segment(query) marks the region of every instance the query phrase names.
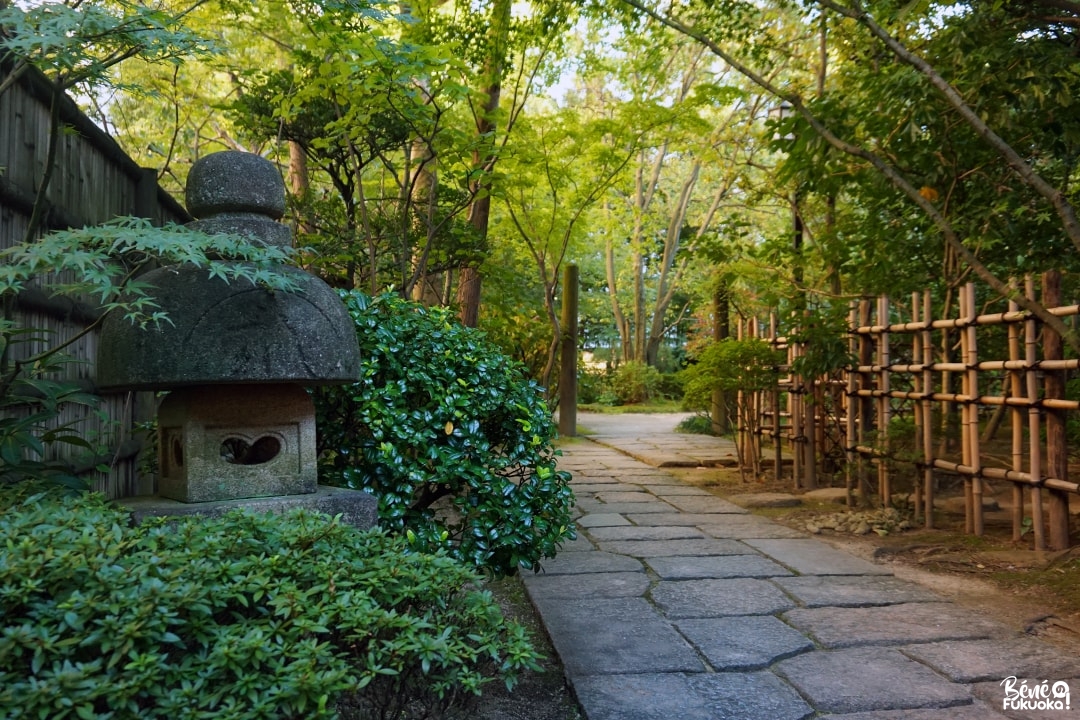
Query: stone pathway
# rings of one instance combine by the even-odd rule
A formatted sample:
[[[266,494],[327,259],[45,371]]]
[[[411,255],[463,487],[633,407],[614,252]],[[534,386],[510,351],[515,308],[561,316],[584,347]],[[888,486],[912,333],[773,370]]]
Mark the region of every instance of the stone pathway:
[[[617,450],[623,443],[639,457],[723,457],[725,441],[699,437],[680,446],[682,437],[645,428],[644,432],[605,433],[565,446],[561,467],[573,472],[579,512],[579,537],[537,575],[526,576],[526,587],[553,641],[587,720],[783,720],[834,716],[837,720],[1050,719],[1080,718],[1080,660],[947,601],[920,586],[895,579],[888,570],[742,509]],[[1005,711],[1003,680],[1011,676],[1028,680],[1026,687],[1063,680],[1075,695],[1069,710]]]

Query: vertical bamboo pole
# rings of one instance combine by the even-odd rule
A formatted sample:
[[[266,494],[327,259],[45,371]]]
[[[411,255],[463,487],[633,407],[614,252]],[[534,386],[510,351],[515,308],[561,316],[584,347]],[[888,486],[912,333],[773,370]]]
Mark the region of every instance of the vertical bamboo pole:
[[[1011,441],[1012,461],[1011,466],[1013,471],[1023,472],[1023,415],[1019,406],[1013,406],[1010,410],[1012,436]],[[1018,543],[1022,539],[1024,511],[1024,492],[1020,483],[1012,483],[1012,541]],[[1021,360],[1020,326],[1014,322],[1008,325],[1008,344],[1010,361],[1015,362]],[[1019,370],[1009,370],[1010,396],[1018,399],[1025,396],[1022,386],[1022,376]],[[1019,306],[1015,300],[1009,300],[1009,312],[1013,313],[1019,311]],[[1010,282],[1011,290],[1016,291],[1016,280]]]
[[[802,440],[803,422],[802,418],[803,406],[801,395],[801,379],[795,372],[789,372],[791,383],[789,392],[790,426],[789,436],[792,444],[793,489],[799,489],[803,484],[803,455]],[[794,342],[789,335],[788,348],[788,357],[789,367],[799,355],[798,343]]]
[[[1040,484],[1042,479],[1040,433],[1040,410],[1037,404],[1038,396],[1038,381],[1035,369],[1037,357],[1036,346],[1037,342],[1036,321],[1032,316],[1025,321],[1025,359],[1027,367],[1025,373],[1028,399],[1032,401],[1028,413],[1029,453],[1030,473],[1033,483],[1031,488],[1032,522],[1036,550],[1046,549],[1041,491]],[[1025,277],[1025,293],[1027,298],[1033,301],[1035,297],[1033,276]]]
[[[961,453],[961,465],[970,467],[972,463],[971,452],[972,446],[969,441],[970,429],[969,425],[970,417],[968,410],[969,404],[963,401],[960,405]],[[965,534],[973,534],[975,526],[973,506],[974,498],[971,475],[963,474],[965,521]],[[968,351],[969,336],[963,323],[959,326],[960,344],[960,360],[966,364],[969,356]],[[959,319],[964,322],[969,318],[968,297],[965,286],[958,293]],[[970,399],[970,374],[964,371],[961,375],[961,394]]]
[[[930,418],[926,413],[926,409],[921,399],[913,403],[915,428],[914,439],[914,450],[917,455],[921,453],[925,456],[923,428],[929,424]],[[913,522],[918,522],[921,514],[923,499],[923,484],[917,479],[913,482],[914,488],[914,505]],[[922,349],[923,338],[920,330],[912,333],[912,363],[920,363],[923,354]],[[912,292],[911,297],[911,322],[919,322],[921,315],[921,296],[919,292]],[[925,382],[925,377],[921,373],[912,375],[913,390],[917,393],[923,394],[928,392]]]
[[[932,400],[927,396],[922,402],[924,407],[923,446],[924,452],[923,491],[925,527],[931,530],[934,526],[933,516],[934,482],[934,450],[933,443]],[[932,329],[932,315],[931,292],[926,289],[923,300],[922,361],[924,367],[922,375],[924,392],[928,395],[933,392],[933,372],[930,368],[933,362]]]
[[[967,369],[969,402],[965,404],[968,417],[968,441],[970,445],[970,463],[973,469],[972,486],[972,509],[973,531],[976,536],[982,536],[984,532],[983,505],[983,487],[981,475],[981,456],[979,422],[979,403],[974,400],[979,397],[978,378],[977,326],[975,321],[977,316],[977,309],[974,283],[967,283],[963,291],[967,297],[968,323],[965,329],[968,355],[965,359]]]
[[[858,443],[864,447],[867,443],[867,435],[872,428],[874,405],[873,397],[860,397],[858,405]],[[869,502],[868,472],[865,459],[862,453],[857,453],[858,498],[860,506],[865,507]],[[861,334],[859,338],[859,366],[871,366],[873,355],[873,344],[870,334]],[[859,304],[859,327],[870,326],[871,310],[869,299],[860,299]],[[873,374],[860,372],[859,383],[861,390],[872,390],[874,385]]]
[[[1047,452],[1045,474],[1049,477],[1064,480],[1068,480],[1068,460],[1065,412],[1059,409],[1049,408],[1046,415]],[[1050,488],[1048,492],[1049,550],[1063,550],[1069,548],[1069,499],[1066,491]],[[1050,271],[1043,274],[1042,302],[1046,309],[1061,306],[1061,271]],[[1043,360],[1060,360],[1064,358],[1063,339],[1059,333],[1044,325],[1043,332]],[[1047,370],[1044,375],[1044,394],[1047,399],[1065,399],[1065,372],[1058,370]]]
[[[845,459],[845,485],[847,507],[852,507],[854,503],[855,473],[855,466],[857,461],[856,442],[856,429],[857,409],[859,400],[856,394],[857,388],[857,374],[853,369],[847,373],[847,385],[845,422],[846,436]],[[850,304],[849,315],[849,325],[852,329],[859,327],[858,304],[854,301]],[[858,341],[854,333],[849,333],[849,353],[855,357]]]
[[[772,393],[773,422],[772,426],[774,465],[774,478],[778,483],[782,477],[782,454],[781,431],[780,398],[779,386],[777,384]],[[776,313],[772,312],[769,319],[770,331],[774,348],[778,347],[778,319]]]
[[[891,481],[887,459],[890,447],[889,440],[889,427],[891,419],[891,401],[887,394],[891,391],[890,356],[890,337],[887,329],[890,305],[888,297],[883,296],[878,299],[878,312],[877,323],[880,329],[878,336],[878,357],[880,385],[881,394],[878,399],[878,424],[879,446],[883,454],[878,461],[879,494],[883,507],[888,507],[891,501]]]
[[[563,283],[561,358],[560,377],[559,429],[560,436],[569,437],[577,434],[578,348],[579,268],[575,263],[565,265]]]

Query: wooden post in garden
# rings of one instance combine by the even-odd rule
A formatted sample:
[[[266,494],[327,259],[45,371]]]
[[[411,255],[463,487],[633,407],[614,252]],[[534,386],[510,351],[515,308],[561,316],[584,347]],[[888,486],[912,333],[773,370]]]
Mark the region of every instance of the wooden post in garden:
[[[1012,469],[1016,472],[1023,472],[1023,413],[1020,406],[1013,406],[1010,410],[1012,435],[1011,440]],[[1020,483],[1012,483],[1012,539],[1015,544],[1022,540],[1023,532],[1024,506],[1025,502],[1023,489]],[[1021,355],[1020,326],[1011,322],[1008,327],[1009,361],[1018,365],[1022,360]],[[1011,369],[1008,373],[1011,396],[1016,399],[1024,397],[1022,374],[1019,369]],[[1014,300],[1009,300],[1009,313],[1019,312],[1019,304]],[[1017,292],[1016,280],[1010,282],[1010,290]]]
[[[922,306],[923,316],[923,328],[920,332],[923,369],[922,376],[922,390],[925,396],[923,402],[923,426],[922,430],[924,459],[923,484],[924,520],[926,529],[933,529],[934,477],[933,419],[931,394],[933,393],[933,373],[931,369],[933,362],[932,331],[933,324],[931,293],[927,289],[924,293]]]
[[[1035,369],[1037,360],[1037,340],[1036,321],[1032,315],[1025,322],[1025,375],[1027,396],[1030,401],[1028,417],[1029,453],[1029,470],[1031,485],[1032,527],[1036,550],[1046,550],[1043,507],[1042,503],[1041,484],[1042,478],[1040,434],[1041,417],[1039,406],[1035,401],[1039,396],[1037,377]],[[1030,275],[1025,278],[1025,295],[1028,300],[1035,301],[1034,280]]]
[[[1046,408],[1046,420],[1047,464],[1044,476],[1061,480],[1068,480],[1068,455],[1066,433],[1066,417],[1063,409],[1051,406]],[[1067,491],[1048,487],[1049,550],[1063,550],[1069,548],[1069,500]],[[1061,303],[1061,272],[1050,271],[1043,274],[1043,305],[1048,308],[1057,308]],[[1044,373],[1044,400],[1060,400],[1065,398],[1065,372],[1051,368]],[[1064,359],[1062,336],[1044,324],[1043,329],[1043,360],[1056,361]]]
[[[713,297],[713,342],[719,342],[730,337],[729,325],[730,321],[730,305],[727,285],[725,281],[718,281]],[[730,430],[730,422],[727,398],[724,391],[718,389],[712,391],[710,413],[711,426],[715,435],[726,435]]]
[[[559,418],[559,434],[565,437],[576,435],[577,397],[577,351],[579,288],[579,271],[577,265],[569,264],[564,268],[563,288]]]

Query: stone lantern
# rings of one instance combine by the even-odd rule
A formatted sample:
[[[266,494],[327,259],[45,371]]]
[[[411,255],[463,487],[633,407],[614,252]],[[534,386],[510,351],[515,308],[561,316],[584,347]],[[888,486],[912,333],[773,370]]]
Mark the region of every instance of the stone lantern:
[[[101,333],[96,378],[100,389],[168,391],[158,410],[159,497],[166,503],[206,504],[262,498],[298,497],[351,492],[316,486],[315,407],[304,386],[356,382],[360,357],[353,324],[339,296],[321,280],[295,267],[277,268],[295,283],[295,291],[273,291],[244,280],[224,281],[191,264],[159,268],[140,277],[169,321],[142,328],[118,316],[107,316]],[[257,155],[230,151],[204,156],[191,168],[186,191],[188,210],[197,219],[191,226],[206,233],[233,232],[265,245],[291,246],[291,229],[277,221],[285,212],[285,187],[276,167]],[[374,521],[373,499],[363,493],[370,508],[364,512]],[[184,512],[175,508],[155,514]]]

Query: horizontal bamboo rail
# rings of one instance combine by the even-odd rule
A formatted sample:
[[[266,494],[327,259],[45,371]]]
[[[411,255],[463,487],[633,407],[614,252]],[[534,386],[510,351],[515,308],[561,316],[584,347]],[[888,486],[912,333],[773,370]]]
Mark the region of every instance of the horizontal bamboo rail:
[[[1080,401],[1064,398],[1065,374],[1080,370],[1080,358],[1065,358],[1056,334],[1010,300],[1007,312],[977,313],[975,285],[970,283],[957,289],[955,317],[933,318],[931,292],[914,293],[907,309],[884,298],[853,303],[849,317],[849,350],[858,361],[839,374],[813,380],[788,375],[777,386],[770,403],[762,403],[761,435],[773,438],[778,451],[784,438],[793,453],[793,486],[800,488],[821,471],[822,457],[800,456],[811,440],[821,441],[829,411],[844,445],[847,497],[869,502],[872,490],[867,465],[877,466],[877,502],[891,503],[895,465],[907,462],[918,470],[913,488],[916,510],[927,527],[934,527],[934,497],[942,472],[960,477],[964,483],[965,527],[970,534],[984,533],[983,495],[989,481],[1011,482],[1013,540],[1022,540],[1027,509],[1030,513],[1035,547],[1061,549],[1068,546],[1068,493],[1080,493],[1080,484],[1068,479],[1065,446],[1065,414],[1080,411]],[[994,408],[996,417],[1008,418],[1012,429],[1007,467],[987,466],[980,430],[980,408]],[[1080,316],[1080,305],[1058,303],[1059,275],[1050,272],[1043,276],[1043,304],[1054,317]],[[943,448],[935,448],[934,407],[943,422],[954,412],[959,418],[956,457],[941,456],[948,436],[937,433]],[[913,455],[897,455],[892,421],[897,412],[914,417]],[[1003,326],[1008,336],[1008,358],[980,359],[979,352],[987,343],[979,335],[987,329]],[[788,352],[787,364],[808,350],[779,334],[775,317],[768,325],[769,343]],[[1013,289],[1035,301],[1035,281],[1031,277]],[[892,322],[900,313],[910,313],[910,321]],[[814,403],[804,401],[811,388],[816,388]]]

